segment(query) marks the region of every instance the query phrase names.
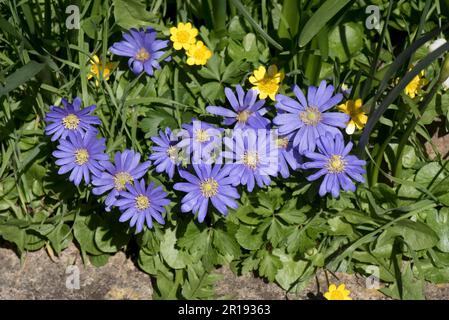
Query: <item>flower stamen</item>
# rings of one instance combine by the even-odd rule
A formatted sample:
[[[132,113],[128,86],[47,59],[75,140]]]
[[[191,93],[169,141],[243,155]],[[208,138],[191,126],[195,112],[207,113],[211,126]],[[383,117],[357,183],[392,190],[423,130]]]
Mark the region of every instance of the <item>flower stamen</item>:
[[[254,152],[245,152],[243,156],[243,162],[245,165],[253,170],[255,170],[256,169],[259,162],[259,156],[257,152],[253,151]]]
[[[70,114],[68,115],[62,119],[63,124],[66,129],[73,130],[77,129],[79,125],[80,121],[80,119],[74,114]]]
[[[216,195],[218,192],[218,188],[219,186],[216,180],[212,178],[209,178],[201,182],[200,187],[201,192],[204,197],[209,198]]]
[[[329,159],[327,164],[326,167],[330,174],[331,173],[340,173],[344,171],[345,170],[346,162],[341,155],[332,155]]]
[[[196,131],[196,141],[202,143],[207,142],[209,139],[209,135],[206,130],[200,129]]]
[[[137,53],[136,52],[135,59],[140,61],[143,62],[149,59],[150,58],[150,54],[146,49],[142,47],[142,49],[141,47]]]
[[[135,207],[139,210],[144,210],[150,207],[150,201],[148,197],[142,194],[139,194],[135,199]]]
[[[239,112],[236,118],[236,120],[240,123],[246,123],[251,114],[251,112],[244,110],[246,111]]]
[[[133,182],[133,178],[128,172],[122,171],[124,172],[119,172],[113,177],[115,188],[116,190],[120,191],[125,190],[125,187],[127,183],[131,183]]]
[[[301,121],[305,124],[308,125],[315,126],[320,122],[322,118],[322,115],[318,108],[313,106],[311,107],[307,107],[305,111],[300,112],[299,116]]]
[[[88,162],[89,156],[87,149],[77,149],[75,152],[75,163],[80,166]]]

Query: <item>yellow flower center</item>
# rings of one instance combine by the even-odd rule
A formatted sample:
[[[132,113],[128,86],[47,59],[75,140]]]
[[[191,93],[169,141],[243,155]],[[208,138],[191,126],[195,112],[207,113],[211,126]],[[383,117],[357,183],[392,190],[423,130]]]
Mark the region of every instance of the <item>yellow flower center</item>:
[[[242,123],[246,123],[246,122],[251,114],[250,112],[245,110],[246,111],[243,111],[239,113],[238,114],[236,118],[238,122]]]
[[[73,114],[70,114],[68,115],[62,119],[63,124],[66,129],[74,130],[77,129],[80,122],[80,120],[77,116]]]
[[[89,156],[87,149],[77,149],[75,152],[75,163],[80,166],[88,162]]]
[[[289,139],[285,137],[283,138],[278,138],[275,140],[276,146],[280,148],[285,148],[283,149],[287,148],[289,141]]]
[[[139,210],[144,210],[150,207],[150,201],[148,197],[144,195],[140,194],[135,199],[135,207]]]
[[[127,172],[119,172],[113,177],[115,188],[116,190],[121,191],[125,189],[126,182],[127,183],[132,183],[133,181],[133,177]]]
[[[189,42],[190,36],[189,32],[188,32],[184,30],[180,30],[182,31],[177,31],[176,36],[178,42],[185,43]]]
[[[200,187],[201,192],[203,196],[208,198],[214,196],[218,193],[218,188],[219,186],[216,180],[212,178],[209,178],[201,182]]]
[[[279,87],[279,86],[278,82],[276,78],[266,77],[264,77],[264,78],[258,81],[258,87],[261,92],[264,92],[269,94],[272,93],[276,93]]]
[[[321,113],[318,109],[317,107],[309,107],[304,111],[300,112],[299,116],[302,122],[306,124],[307,125],[315,126],[320,122],[322,117]]]
[[[330,173],[339,173],[344,171],[346,163],[342,156],[338,155],[332,155],[327,164],[326,167]]]
[[[136,53],[135,58],[136,59],[143,62],[144,61],[148,60],[150,58],[150,54],[144,47],[140,48],[138,52]]]
[[[256,169],[257,165],[259,162],[259,157],[257,152],[245,152],[243,156],[243,163],[248,167],[254,170]]]
[[[172,161],[176,161],[178,157],[178,148],[174,146],[170,146],[167,150],[166,152],[169,157]]]
[[[193,50],[193,57],[197,60],[206,60],[207,58],[207,53],[208,51],[206,47],[198,47]]]
[[[200,129],[196,131],[196,141],[202,143],[203,143],[209,140],[209,136],[206,130]]]

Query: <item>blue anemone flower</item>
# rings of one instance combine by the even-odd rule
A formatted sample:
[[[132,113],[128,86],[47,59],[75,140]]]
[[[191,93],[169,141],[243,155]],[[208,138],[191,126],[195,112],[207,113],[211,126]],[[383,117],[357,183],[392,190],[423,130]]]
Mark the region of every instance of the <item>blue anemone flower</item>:
[[[290,175],[290,170],[297,170],[300,166],[302,160],[302,156],[298,153],[297,149],[292,147],[292,139],[288,136],[274,136],[274,145],[277,149],[278,155],[278,170],[281,175],[284,179],[288,178]]]
[[[106,148],[104,138],[98,139],[96,137],[96,132],[89,131],[83,135],[78,132],[69,132],[66,140],[59,140],[59,145],[57,146],[57,150],[52,153],[58,159],[55,163],[60,167],[58,174],[63,174],[70,172],[69,180],[73,182],[77,187],[83,179],[87,185],[90,181],[90,175],[91,173],[98,177],[104,169],[100,161],[107,161],[109,156],[103,152]]]
[[[278,168],[278,150],[274,145],[274,141],[269,133],[265,130],[259,130],[257,131],[250,129],[244,131],[240,130],[234,130],[232,137],[225,137],[223,140],[225,146],[225,150],[222,154],[226,163],[233,161],[229,164],[232,168],[230,175],[238,178],[240,184],[245,185],[250,193],[253,189],[256,183],[260,188],[271,183],[270,176],[277,176]]]
[[[64,108],[53,106],[50,107],[50,112],[46,113],[45,121],[51,123],[46,126],[44,134],[52,136],[51,141],[54,141],[60,138],[65,139],[69,132],[78,132],[83,134],[87,132],[97,130],[92,126],[102,124],[98,117],[90,115],[96,107],[94,104],[83,109],[80,108],[82,103],[80,98],[77,96],[71,104],[63,97],[62,102]]]
[[[273,123],[279,126],[279,135],[292,135],[293,141],[293,146],[298,148],[298,150],[301,154],[307,151],[314,151],[316,147],[316,142],[319,137],[329,133],[333,136],[342,135],[338,128],[345,128],[350,118],[347,114],[340,112],[325,112],[341,101],[343,97],[341,93],[334,95],[334,87],[331,85],[327,86],[326,82],[323,80],[318,88],[311,86],[308,89],[307,99],[297,85],[293,85],[293,91],[297,97],[298,101],[286,96],[279,94],[275,97],[277,102],[276,106],[281,112],[273,119]]]
[[[187,182],[176,183],[173,187],[173,189],[188,193],[182,198],[181,212],[189,212],[198,213],[198,221],[203,222],[208,211],[209,199],[213,205],[222,215],[227,215],[228,211],[228,207],[235,209],[239,206],[235,200],[241,197],[233,185],[238,183],[237,177],[229,175],[231,166],[216,164],[213,167],[208,164],[193,164],[193,166],[196,176],[181,169],[180,174]]]
[[[165,222],[161,214],[165,212],[164,206],[170,205],[170,200],[166,198],[167,193],[163,191],[161,186],[155,187],[154,181],[147,187],[145,186],[145,182],[142,178],[140,181],[136,181],[134,185],[126,184],[127,190],[119,191],[119,197],[115,203],[119,208],[122,213],[119,219],[120,222],[124,222],[130,220],[130,226],[132,227],[136,226],[136,233],[142,232],[145,222],[150,230],[153,226],[152,218],[154,219],[160,224],[164,224]]]
[[[366,165],[366,161],[360,160],[355,155],[349,155],[353,145],[351,141],[345,146],[342,135],[332,137],[329,133],[325,136],[322,136],[317,142],[319,153],[313,152],[306,152],[305,156],[313,161],[302,164],[302,169],[321,169],[306,178],[310,181],[318,180],[321,176],[325,176],[319,188],[319,195],[323,197],[327,193],[331,193],[334,198],[339,197],[340,189],[353,192],[357,189],[351,179],[363,183],[364,179],[362,175],[367,172],[362,167]]]
[[[235,123],[234,129],[246,129],[251,128],[256,130],[259,129],[265,129],[269,127],[270,121],[262,116],[268,112],[267,108],[262,108],[266,100],[257,100],[258,92],[252,89],[250,89],[246,94],[241,86],[238,84],[236,88],[237,98],[230,88],[225,88],[225,94],[233,110],[218,106],[208,106],[206,109],[209,113],[217,115],[224,116],[224,125],[231,125]]]
[[[121,56],[130,57],[128,64],[130,68],[135,74],[139,74],[144,71],[149,75],[152,76],[154,72],[153,68],[160,69],[158,59],[162,57],[165,52],[161,50],[168,46],[168,40],[156,40],[157,33],[152,28],[148,27],[149,28],[136,30],[138,29],[133,28],[127,33],[123,33],[124,40],[114,43],[109,49],[111,53]]]
[[[192,119],[192,124],[182,124],[183,130],[177,135],[182,139],[176,146],[182,150],[182,153],[189,157],[189,158],[193,164],[206,163],[212,163],[215,159],[215,153],[221,146],[222,142],[221,135],[224,130],[208,123],[194,119]]]
[[[174,175],[176,167],[181,163],[179,155],[180,151],[176,145],[179,141],[173,137],[170,128],[166,128],[164,133],[161,129],[159,132],[159,136],[151,137],[151,139],[156,145],[151,147],[152,153],[149,157],[149,159],[154,161],[154,165],[156,166],[156,172],[160,173],[165,171],[168,175],[171,180]]]
[[[95,186],[92,191],[94,195],[100,195],[108,191],[110,191],[105,201],[106,211],[110,211],[111,206],[115,205],[116,199],[119,194],[119,192],[125,190],[127,183],[132,183],[144,176],[147,172],[151,162],[147,161],[143,163],[140,163],[141,156],[139,153],[129,150],[115,153],[114,164],[109,161],[101,162],[101,164],[105,170],[98,176],[92,178],[92,184]]]

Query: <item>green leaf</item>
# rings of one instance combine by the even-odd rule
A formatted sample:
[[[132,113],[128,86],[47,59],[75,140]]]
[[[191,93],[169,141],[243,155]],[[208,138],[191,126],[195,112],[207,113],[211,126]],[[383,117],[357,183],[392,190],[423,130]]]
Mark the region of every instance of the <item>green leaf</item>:
[[[435,231],[439,239],[437,245],[438,249],[444,252],[449,253],[449,208],[445,207],[438,212],[436,210],[428,213],[426,219],[427,224]]]
[[[277,273],[280,268],[282,268],[282,263],[279,257],[276,256],[266,251],[262,251],[262,256],[260,261],[259,272],[260,275],[265,277],[271,282],[273,282]]]
[[[354,22],[350,22],[336,27],[329,33],[329,56],[334,59],[337,58],[342,62],[346,62],[363,48],[364,31],[363,27],[359,24]]]
[[[89,215],[87,216],[78,214],[76,217],[73,228],[74,235],[79,244],[81,249],[93,255],[102,255],[103,253],[97,247],[94,240],[95,234],[95,227],[101,224],[101,218],[96,215]]]
[[[335,217],[327,220],[330,227],[330,230],[329,234],[332,235],[339,235],[350,236],[354,233],[353,232],[352,226],[348,223],[344,222],[341,217]]]
[[[108,260],[111,255],[107,254],[104,254],[100,255],[89,255],[89,259],[93,266],[97,267],[101,267],[107,264]]]
[[[252,226],[248,226],[241,224],[235,236],[239,244],[244,248],[248,250],[256,250],[260,248],[260,247],[263,243],[262,237],[262,233],[257,233],[258,229],[257,228]]]
[[[304,272],[306,267],[309,262],[301,260],[295,261],[292,256],[286,254],[279,249],[275,249],[277,250],[273,250],[273,254],[278,256],[282,264],[282,268],[276,273],[275,279],[278,284],[285,290],[289,290],[292,284],[300,278]]]
[[[117,212],[108,213],[101,223],[96,229],[94,238],[96,246],[104,253],[114,253],[118,251],[130,241],[131,235],[127,233],[128,228],[126,224],[119,222],[119,217],[121,213]]]
[[[185,267],[188,260],[188,256],[183,252],[175,248],[176,242],[176,238],[175,231],[168,229],[165,233],[160,245],[160,251],[162,256],[169,266],[174,269],[181,269]]]
[[[0,85],[0,97],[7,94],[21,85],[32,79],[36,75],[44,68],[46,64],[37,62],[32,60],[30,62],[18,69],[12,74],[8,76],[5,80],[5,86]]]
[[[114,6],[114,14],[115,22],[120,26],[125,29],[136,28],[141,27],[145,27],[149,26],[149,22],[154,18],[154,15],[147,11],[146,12],[146,7],[144,2],[137,0],[113,0]]]
[[[391,285],[387,288],[380,289],[381,292],[392,297],[397,299],[412,300],[425,300],[424,291],[424,281],[419,279],[414,278],[410,265],[411,264],[407,264],[402,272],[400,282],[397,280]]]
[[[409,220],[401,220],[396,223],[390,230],[395,233],[402,236],[405,242],[409,245],[411,249],[416,251],[431,248],[436,245],[438,241],[438,237],[436,233],[430,227],[423,223],[418,221],[416,222]]]
[[[309,43],[312,39],[326,24],[330,20],[345,6],[352,0],[327,0],[318,10],[314,12],[313,16],[309,19],[303,28],[300,35],[299,40],[299,45],[302,47]]]
[[[234,258],[236,258],[240,256],[240,247],[235,238],[230,235],[224,231],[220,229],[216,229],[214,232],[213,239],[213,244],[216,249],[223,255],[229,255],[233,257]]]

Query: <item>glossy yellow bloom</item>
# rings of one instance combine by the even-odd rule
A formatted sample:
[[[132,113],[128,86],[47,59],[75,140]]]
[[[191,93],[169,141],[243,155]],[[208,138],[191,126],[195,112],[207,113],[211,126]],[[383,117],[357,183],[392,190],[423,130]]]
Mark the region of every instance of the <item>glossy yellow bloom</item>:
[[[202,41],[197,41],[194,45],[190,46],[190,48],[186,51],[188,57],[187,62],[188,65],[205,65],[207,62],[212,56],[212,51],[207,48]]]
[[[424,71],[421,71],[420,74],[416,75],[412,80],[406,87],[404,91],[409,97],[414,98],[421,90],[424,86],[428,84],[428,80],[424,78]]]
[[[344,104],[340,104],[337,108],[341,111],[349,115],[351,118],[347,124],[346,133],[350,135],[354,133],[355,128],[360,129],[364,127],[367,122],[368,118],[363,109],[362,110],[363,103],[361,99],[354,100],[347,100]]]
[[[183,48],[187,50],[193,45],[194,45],[196,41],[196,37],[198,34],[198,30],[192,26],[191,22],[185,23],[180,22],[177,27],[170,28],[170,32],[171,36],[170,39],[173,43],[174,50],[179,50]]]
[[[90,59],[91,66],[89,74],[87,75],[87,79],[89,80],[94,77],[95,77],[96,81],[96,86],[99,86],[99,81],[103,79],[108,81],[111,71],[115,68],[116,64],[111,62],[106,62],[105,64],[101,61],[97,55],[94,55],[92,59],[91,61]]]
[[[349,297],[350,291],[346,289],[344,284],[339,285],[338,288],[335,284],[331,284],[328,289],[328,292],[325,293],[324,296],[327,300],[353,300],[351,299],[353,298]]]
[[[250,83],[254,85],[253,89],[257,90],[259,93],[259,98],[264,99],[268,96],[274,101],[282,80],[284,76],[283,72],[279,72],[276,65],[270,65],[267,71],[264,66],[260,66],[258,69],[254,70],[253,75],[249,77]]]

